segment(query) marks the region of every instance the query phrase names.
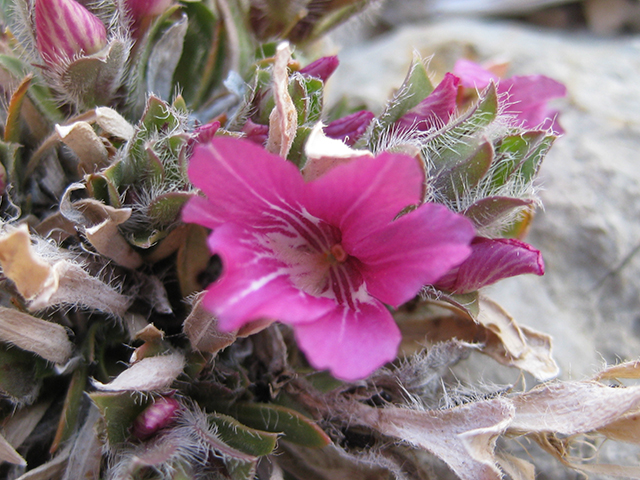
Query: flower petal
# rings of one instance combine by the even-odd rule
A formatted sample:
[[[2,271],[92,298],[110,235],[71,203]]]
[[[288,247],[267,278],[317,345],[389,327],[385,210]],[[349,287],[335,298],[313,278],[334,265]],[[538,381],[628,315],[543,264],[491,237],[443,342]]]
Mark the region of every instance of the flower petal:
[[[217,216],[217,210],[209,201],[202,197],[198,196],[194,196],[186,203],[182,209],[182,221],[188,223],[196,223],[206,227],[212,229],[224,223],[223,219]]]
[[[358,302],[356,310],[342,307],[338,307],[314,322],[295,326],[295,333],[298,344],[305,353],[310,363],[317,369],[329,369],[335,377],[350,381],[363,378],[396,357],[397,349],[401,339],[400,331],[388,310],[380,303],[373,299],[369,301]]]
[[[345,250],[362,262],[360,270],[370,295],[391,306],[397,306],[413,298],[422,286],[435,283],[438,279],[467,258],[471,252],[469,245],[475,234],[475,230],[469,220],[463,216],[453,213],[444,206],[428,203],[392,222],[380,230],[360,239],[357,243],[349,243],[343,240]]]
[[[422,101],[415,107],[411,109],[396,122],[396,126],[405,129],[416,129],[420,131],[426,131],[434,127],[440,127],[447,124],[456,109],[456,101],[460,79],[451,73],[447,73],[444,78],[433,91]]]
[[[388,153],[383,153],[375,158],[357,158],[345,164],[336,166],[321,177],[307,184],[307,197],[304,203],[311,214],[340,229],[343,240],[353,244],[387,225],[404,208],[410,205],[419,203],[422,196],[424,172],[416,159],[405,155]]]
[[[497,81],[498,77],[475,62],[465,59],[459,59],[454,66],[453,73],[461,79],[462,86],[469,88],[474,88],[480,90],[484,89],[492,80]]]
[[[480,237],[476,237],[471,244],[472,252],[466,261],[438,281],[436,287],[459,293],[465,293],[474,291],[484,286],[492,284],[502,279],[524,274],[544,275],[544,264],[540,252],[529,245],[516,239],[492,239]]]
[[[556,133],[563,133],[558,125],[554,125],[558,112],[547,108],[548,101],[566,96],[566,88],[563,84],[543,75],[530,75],[528,76],[516,76],[502,80],[498,85],[498,93],[508,93],[508,104],[505,112],[515,114],[517,118],[525,128],[539,128],[543,129],[553,127]]]
[[[210,204],[208,210],[210,218],[218,218],[223,222],[227,221],[256,226],[270,222],[264,211],[296,205],[304,185],[301,174],[293,164],[248,141],[231,138],[215,137],[209,144],[196,146],[189,165],[188,173],[192,183],[206,194]]]
[[[207,288],[207,292],[203,300],[204,306],[218,317],[221,329],[228,331],[236,329],[252,321],[266,318],[291,323],[296,323],[315,320],[335,308],[336,303],[330,299],[311,296],[292,285],[290,272],[284,264],[264,250],[251,231],[232,223],[226,223],[216,229],[209,238],[209,249],[221,257],[223,269],[222,276]]]

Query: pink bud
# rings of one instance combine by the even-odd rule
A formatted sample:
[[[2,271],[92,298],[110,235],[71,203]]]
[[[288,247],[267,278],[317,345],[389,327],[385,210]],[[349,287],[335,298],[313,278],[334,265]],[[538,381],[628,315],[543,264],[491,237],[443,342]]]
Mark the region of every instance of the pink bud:
[[[324,82],[330,77],[339,65],[339,61],[337,56],[326,56],[328,57],[323,57],[313,62],[300,70],[299,71],[301,74],[318,78]]]
[[[269,132],[269,126],[255,123],[248,118],[245,124],[242,129],[246,139],[260,145],[264,146],[267,140]]]
[[[41,56],[48,63],[58,63],[59,59],[70,59],[78,54],[91,55],[103,49],[107,43],[107,34],[105,26],[99,19],[80,4],[73,0],[36,0],[35,8],[36,43]]]
[[[330,123],[324,127],[324,131],[325,135],[331,138],[340,140],[349,146],[353,146],[356,142],[364,133],[375,116],[371,111],[362,110],[338,119]]]
[[[181,407],[180,403],[175,398],[169,397],[159,397],[140,414],[133,423],[132,434],[136,437],[143,440],[151,436],[161,429],[169,425],[175,418],[178,411]]]
[[[131,17],[136,25],[140,24],[145,17],[153,17],[162,14],[173,2],[173,0],[126,0],[125,3]]]
[[[450,271],[436,282],[436,287],[457,293],[469,293],[496,282],[502,279],[525,274],[534,274],[539,276],[544,274],[544,263],[540,252],[528,244],[515,239],[475,237],[471,244],[471,253],[464,262]]]

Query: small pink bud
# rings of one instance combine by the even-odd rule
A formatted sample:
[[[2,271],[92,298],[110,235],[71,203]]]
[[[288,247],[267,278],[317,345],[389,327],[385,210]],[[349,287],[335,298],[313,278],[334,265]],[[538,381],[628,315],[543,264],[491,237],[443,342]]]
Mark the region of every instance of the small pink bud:
[[[58,59],[70,59],[79,54],[91,55],[103,49],[107,43],[107,34],[105,26],[99,19],[80,4],[73,0],[35,0],[36,45],[43,59],[48,63],[58,63]]]
[[[242,129],[246,139],[256,144],[264,146],[268,138],[269,130],[269,126],[255,123],[248,118],[245,124]]]
[[[330,123],[323,129],[326,136],[335,139],[340,140],[349,146],[353,146],[356,142],[364,133],[375,116],[372,112],[366,110],[362,110],[338,119]]]
[[[328,57],[323,57],[313,62],[300,70],[299,71],[301,74],[318,78],[325,82],[333,73],[338,68],[339,62],[337,56],[326,56]]]
[[[189,148],[193,148],[195,145],[203,143],[208,143],[214,136],[217,131],[220,127],[220,121],[211,121],[211,122],[197,126],[194,130],[192,135],[188,141]]]
[[[130,16],[133,21],[134,29],[140,26],[144,19],[157,16],[163,13],[173,2],[173,0],[124,0]]]
[[[140,414],[135,420],[133,424],[132,433],[135,437],[143,440],[151,436],[161,429],[169,425],[175,418],[181,407],[180,403],[174,397],[159,397]]]

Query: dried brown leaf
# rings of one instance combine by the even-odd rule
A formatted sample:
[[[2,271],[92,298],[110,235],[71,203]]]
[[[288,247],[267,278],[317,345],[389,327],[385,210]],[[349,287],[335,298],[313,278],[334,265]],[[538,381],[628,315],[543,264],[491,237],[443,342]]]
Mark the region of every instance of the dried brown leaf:
[[[30,406],[24,407],[18,410],[5,420],[3,427],[3,432],[6,440],[15,448],[19,448],[40,421],[51,404],[51,401],[44,401]]]
[[[135,269],[141,266],[143,262],[142,257],[137,253],[120,232],[118,226],[129,219],[133,210],[129,208],[114,208],[93,199],[86,199],[74,203],[72,207],[82,213],[88,223],[82,229],[87,239],[99,253],[126,268]]]
[[[604,428],[640,407],[640,387],[616,388],[608,387],[596,382],[587,381],[585,382],[566,382],[543,385],[532,390],[515,396],[511,399],[516,409],[516,414],[508,430],[510,434],[549,433],[571,435],[586,433]]]
[[[640,379],[640,359],[635,361],[625,362],[617,365],[609,366],[595,376],[593,380],[618,379]]]
[[[71,448],[70,444],[51,460],[27,472],[16,479],[17,480],[50,480],[58,478],[63,471],[68,460]]]
[[[269,134],[266,146],[268,151],[286,158],[295,138],[297,129],[297,112],[288,90],[288,64],[291,58],[291,49],[287,41],[279,44],[276,51],[275,60],[273,71],[273,87],[275,106],[270,115],[269,122]]]
[[[106,132],[114,136],[129,141],[133,136],[135,131],[133,126],[126,121],[117,111],[108,107],[98,107],[95,109],[96,119],[96,123]]]
[[[80,166],[84,171],[90,173],[108,165],[109,158],[108,151],[102,139],[96,133],[93,128],[89,123],[82,121],[78,121],[66,126],[56,125],[55,129],[59,139],[73,151],[78,157]]]
[[[108,384],[103,384],[94,380],[93,383],[96,388],[103,391],[151,391],[166,390],[183,371],[185,364],[185,357],[181,354],[176,352],[170,354],[144,358],[131,366]]]
[[[502,452],[497,454],[498,462],[503,471],[508,474],[511,480],[535,480],[535,469],[534,465],[527,461],[506,453]]]
[[[604,427],[597,430],[597,432],[612,440],[621,441],[640,445],[640,412],[635,412],[624,416],[610,423]]]
[[[19,465],[26,466],[26,462],[24,459],[2,435],[0,435],[0,462],[7,462]]]
[[[49,361],[60,364],[66,363],[72,356],[74,345],[69,339],[65,328],[60,325],[37,318],[17,310],[0,306],[0,339],[27,351],[33,352]]]
[[[355,402],[347,406],[350,422],[372,428],[383,434],[424,449],[440,458],[463,480],[497,480],[501,478],[501,473],[497,467],[494,449],[496,438],[505,431],[514,415],[514,409],[509,401],[502,399],[492,399],[468,404],[450,409],[419,411],[394,407],[382,408],[374,408]]]
[[[481,350],[503,364],[517,367],[530,373],[538,379],[543,381],[552,379],[558,375],[559,369],[551,355],[552,345],[551,337],[527,327],[521,327],[515,321],[502,307],[495,302],[485,297],[481,296],[479,300],[479,312],[477,318],[478,323],[494,334],[494,339],[490,338]]]
[[[17,289],[26,300],[31,300],[43,291],[56,287],[56,280],[51,274],[51,266],[42,259],[37,257],[32,249],[28,227],[23,224],[16,228],[2,233],[0,237],[0,261],[4,275],[15,283]]]
[[[130,304],[130,299],[122,295],[99,279],[92,276],[79,265],[65,259],[56,261],[56,255],[49,255],[46,259],[33,249],[27,225],[22,225],[17,228],[5,230],[0,236],[0,262],[5,276],[14,282],[19,293],[28,301],[30,310],[37,310],[62,304],[77,305],[115,315],[122,315]],[[65,257],[61,251],[57,258]]]
[[[218,319],[202,305],[202,295],[199,295],[194,301],[192,310],[184,323],[184,331],[194,349],[214,354],[232,344],[236,339],[236,332],[222,332],[218,327]]]

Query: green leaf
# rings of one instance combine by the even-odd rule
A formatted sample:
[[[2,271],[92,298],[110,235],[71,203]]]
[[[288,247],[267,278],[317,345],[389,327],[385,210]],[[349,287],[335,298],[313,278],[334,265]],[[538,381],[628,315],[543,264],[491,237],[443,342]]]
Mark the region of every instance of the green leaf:
[[[520,168],[518,169],[517,174],[526,184],[532,181],[537,174],[541,163],[557,137],[550,135],[543,139],[540,143],[521,164]]]
[[[416,106],[430,94],[434,88],[429,78],[425,67],[421,59],[416,56],[403,83],[391,100],[387,103],[381,115],[372,124],[371,130],[357,143],[355,148],[360,148],[364,146],[374,150],[382,134],[390,128],[399,119],[407,112]]]
[[[197,109],[210,95],[213,89],[221,83],[224,74],[225,50],[225,42],[222,22],[205,2],[191,2],[182,6],[188,18],[188,27],[184,39],[182,53],[173,77],[173,84],[181,89],[185,100],[193,109]]]
[[[13,93],[7,109],[7,115],[4,130],[4,140],[7,142],[12,142],[19,143],[21,135],[21,110],[28,89],[32,80],[32,75],[28,75],[22,80],[20,84]]]
[[[279,434],[260,430],[244,425],[234,418],[230,416],[218,413],[208,414],[209,421],[216,426],[218,437],[225,443],[234,449],[249,455],[256,457],[267,455],[273,451]]]
[[[145,111],[141,119],[142,125],[146,128],[148,132],[139,132],[140,136],[149,137],[150,132],[158,132],[164,130],[171,131],[180,125],[180,121],[174,114],[168,104],[158,97],[151,95],[148,100]]]
[[[282,433],[287,441],[309,448],[321,448],[332,442],[327,435],[315,422],[304,415],[292,409],[280,405],[247,403],[240,403],[234,412],[234,416],[238,418],[242,423],[265,431]]]
[[[128,49],[124,42],[117,40],[112,40],[106,53],[100,52],[91,56],[82,57],[72,62],[61,76],[61,80],[64,91],[80,106],[85,109],[103,105],[109,105],[115,92],[120,86],[128,56]]]
[[[147,70],[146,82],[147,90],[155,93],[164,99],[168,99],[172,94],[174,89],[173,76],[180,59],[183,47],[184,40],[187,30],[188,24],[188,20],[187,16],[183,14],[181,18],[173,23],[162,35],[160,39],[155,43],[149,56]]]
[[[477,104],[465,114],[435,133],[425,140],[425,146],[422,154],[431,161],[437,170],[451,168],[459,163],[463,159],[467,158],[474,153],[485,140],[481,134],[485,127],[494,121],[497,115],[498,107],[498,100],[495,86],[492,82],[482,93]]]
[[[160,226],[167,227],[178,219],[182,206],[194,195],[190,193],[176,191],[178,192],[171,192],[157,196],[149,205],[147,213],[154,223]]]
[[[494,152],[492,144],[485,141],[466,159],[463,158],[454,163],[453,157],[449,160],[454,166],[441,172],[436,179],[434,183],[435,189],[442,195],[451,200],[461,198],[467,192],[477,186],[482,179],[487,173],[493,160]]]
[[[507,182],[511,175],[531,152],[544,138],[547,134],[542,131],[530,131],[515,135],[511,135],[504,138],[496,145],[496,166],[492,175],[491,185],[494,189],[503,185]]]
[[[151,398],[143,393],[137,392],[94,392],[89,395],[98,408],[105,422],[108,442],[112,446],[124,443],[129,438],[129,430],[134,421],[151,402]]]
[[[296,109],[298,116],[298,125],[313,125],[319,121],[322,113],[323,103],[323,93],[324,85],[322,80],[312,77],[308,77],[301,75],[293,75],[289,81],[289,92]]]
[[[53,100],[54,96],[47,86],[43,85],[39,77],[35,77],[28,91],[28,96],[38,111],[51,125],[62,122],[64,117]],[[17,80],[25,77],[31,70],[20,60],[14,57],[0,54],[0,67]]]

